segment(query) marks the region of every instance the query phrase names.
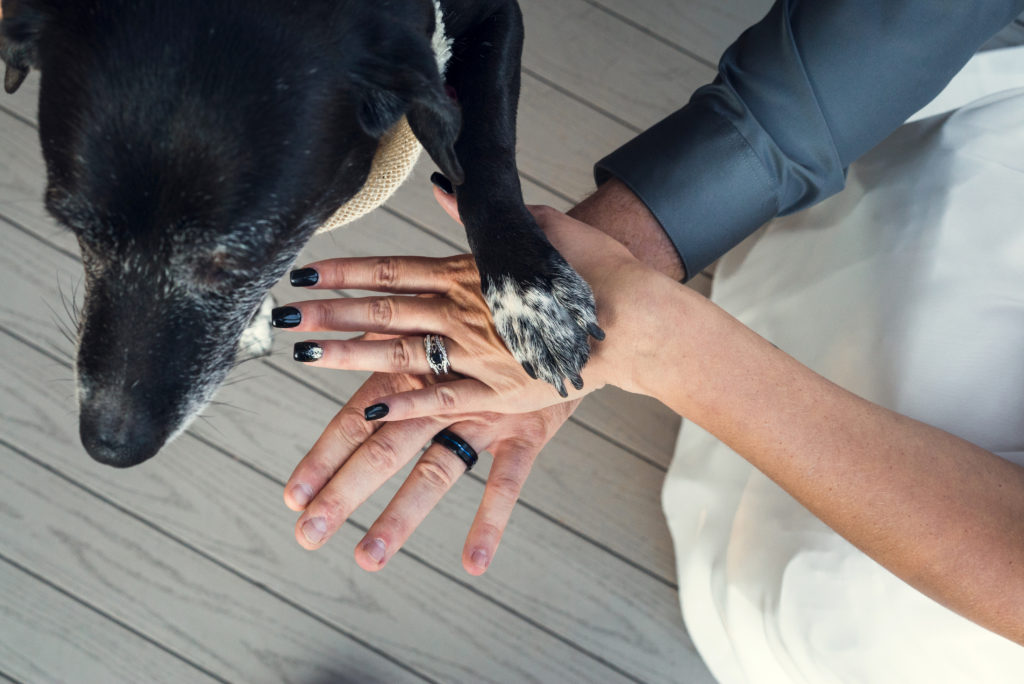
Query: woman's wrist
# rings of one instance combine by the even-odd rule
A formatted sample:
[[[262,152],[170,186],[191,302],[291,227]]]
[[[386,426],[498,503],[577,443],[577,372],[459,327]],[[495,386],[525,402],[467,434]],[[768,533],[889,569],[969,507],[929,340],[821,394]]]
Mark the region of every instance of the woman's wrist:
[[[685,322],[703,297],[668,277],[634,261],[617,269],[588,278],[594,288],[597,299],[599,319],[607,334],[606,339],[597,345],[591,363],[593,374],[600,384],[610,384],[627,391],[653,397],[664,403],[682,379],[675,377],[687,344]]]

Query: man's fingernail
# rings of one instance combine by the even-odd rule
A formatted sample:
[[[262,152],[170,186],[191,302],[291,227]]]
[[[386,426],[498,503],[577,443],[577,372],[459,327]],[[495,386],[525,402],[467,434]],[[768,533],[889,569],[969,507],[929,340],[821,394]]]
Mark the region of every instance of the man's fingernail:
[[[303,534],[309,543],[314,544],[318,544],[326,537],[327,527],[326,520],[322,517],[315,517],[307,520],[301,527]]]
[[[293,328],[299,326],[302,320],[301,312],[297,309],[293,307],[280,307],[272,310],[272,323],[275,328]]]
[[[383,539],[377,538],[376,539],[368,540],[364,542],[362,547],[365,553],[378,564],[383,563],[386,553],[386,545]]]
[[[313,490],[308,484],[300,483],[293,486],[291,490],[291,498],[299,507],[306,507],[313,497]]]
[[[387,416],[390,409],[386,404],[376,404],[365,409],[364,414],[366,421],[373,421],[381,419]]]
[[[295,287],[309,287],[315,285],[319,282],[319,275],[317,271],[311,268],[303,268],[305,269],[293,270],[290,274],[290,284]]]
[[[293,356],[294,360],[305,363],[317,361],[323,358],[324,352],[323,348],[318,343],[304,342],[294,344]]]
[[[447,194],[450,195],[454,193],[454,189],[450,180],[440,173],[436,172],[431,175],[430,179],[433,184]]]
[[[477,549],[472,553],[471,558],[472,563],[479,568],[486,569],[490,562],[490,556],[484,549]]]

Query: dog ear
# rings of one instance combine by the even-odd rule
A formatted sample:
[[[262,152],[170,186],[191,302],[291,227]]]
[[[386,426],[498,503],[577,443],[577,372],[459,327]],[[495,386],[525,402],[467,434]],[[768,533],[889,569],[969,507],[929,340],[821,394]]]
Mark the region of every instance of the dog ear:
[[[6,65],[4,87],[7,93],[13,93],[21,86],[32,67],[37,65],[37,44],[44,22],[44,13],[35,3],[28,0],[2,0],[2,19],[0,19],[0,58]]]
[[[421,45],[413,41],[403,41],[401,46],[365,60],[354,69],[353,78],[359,92],[358,120],[365,133],[379,138],[405,115],[415,135],[440,170],[456,185],[462,185],[464,173],[454,150],[461,128],[461,112],[456,102],[447,95],[437,67],[436,59],[428,45]]]

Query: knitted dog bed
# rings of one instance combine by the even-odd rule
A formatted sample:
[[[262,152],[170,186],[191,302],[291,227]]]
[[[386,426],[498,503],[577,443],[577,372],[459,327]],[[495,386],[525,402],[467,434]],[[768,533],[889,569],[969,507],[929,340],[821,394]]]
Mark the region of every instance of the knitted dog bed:
[[[409,176],[422,151],[422,146],[415,136],[407,120],[403,118],[381,137],[366,183],[356,195],[342,206],[318,229],[317,233],[327,232],[356,220],[385,203]],[[432,43],[442,79],[451,56],[452,40],[446,34],[439,0],[434,0],[436,25]]]

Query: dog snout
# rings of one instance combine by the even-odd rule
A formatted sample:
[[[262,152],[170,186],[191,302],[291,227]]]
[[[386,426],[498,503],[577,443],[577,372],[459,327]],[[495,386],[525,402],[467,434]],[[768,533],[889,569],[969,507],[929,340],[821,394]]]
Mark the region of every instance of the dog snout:
[[[140,464],[155,455],[164,444],[167,436],[155,418],[137,407],[120,406],[117,402],[92,402],[82,407],[80,415],[80,438],[87,452],[97,462],[117,468],[125,468]]]

